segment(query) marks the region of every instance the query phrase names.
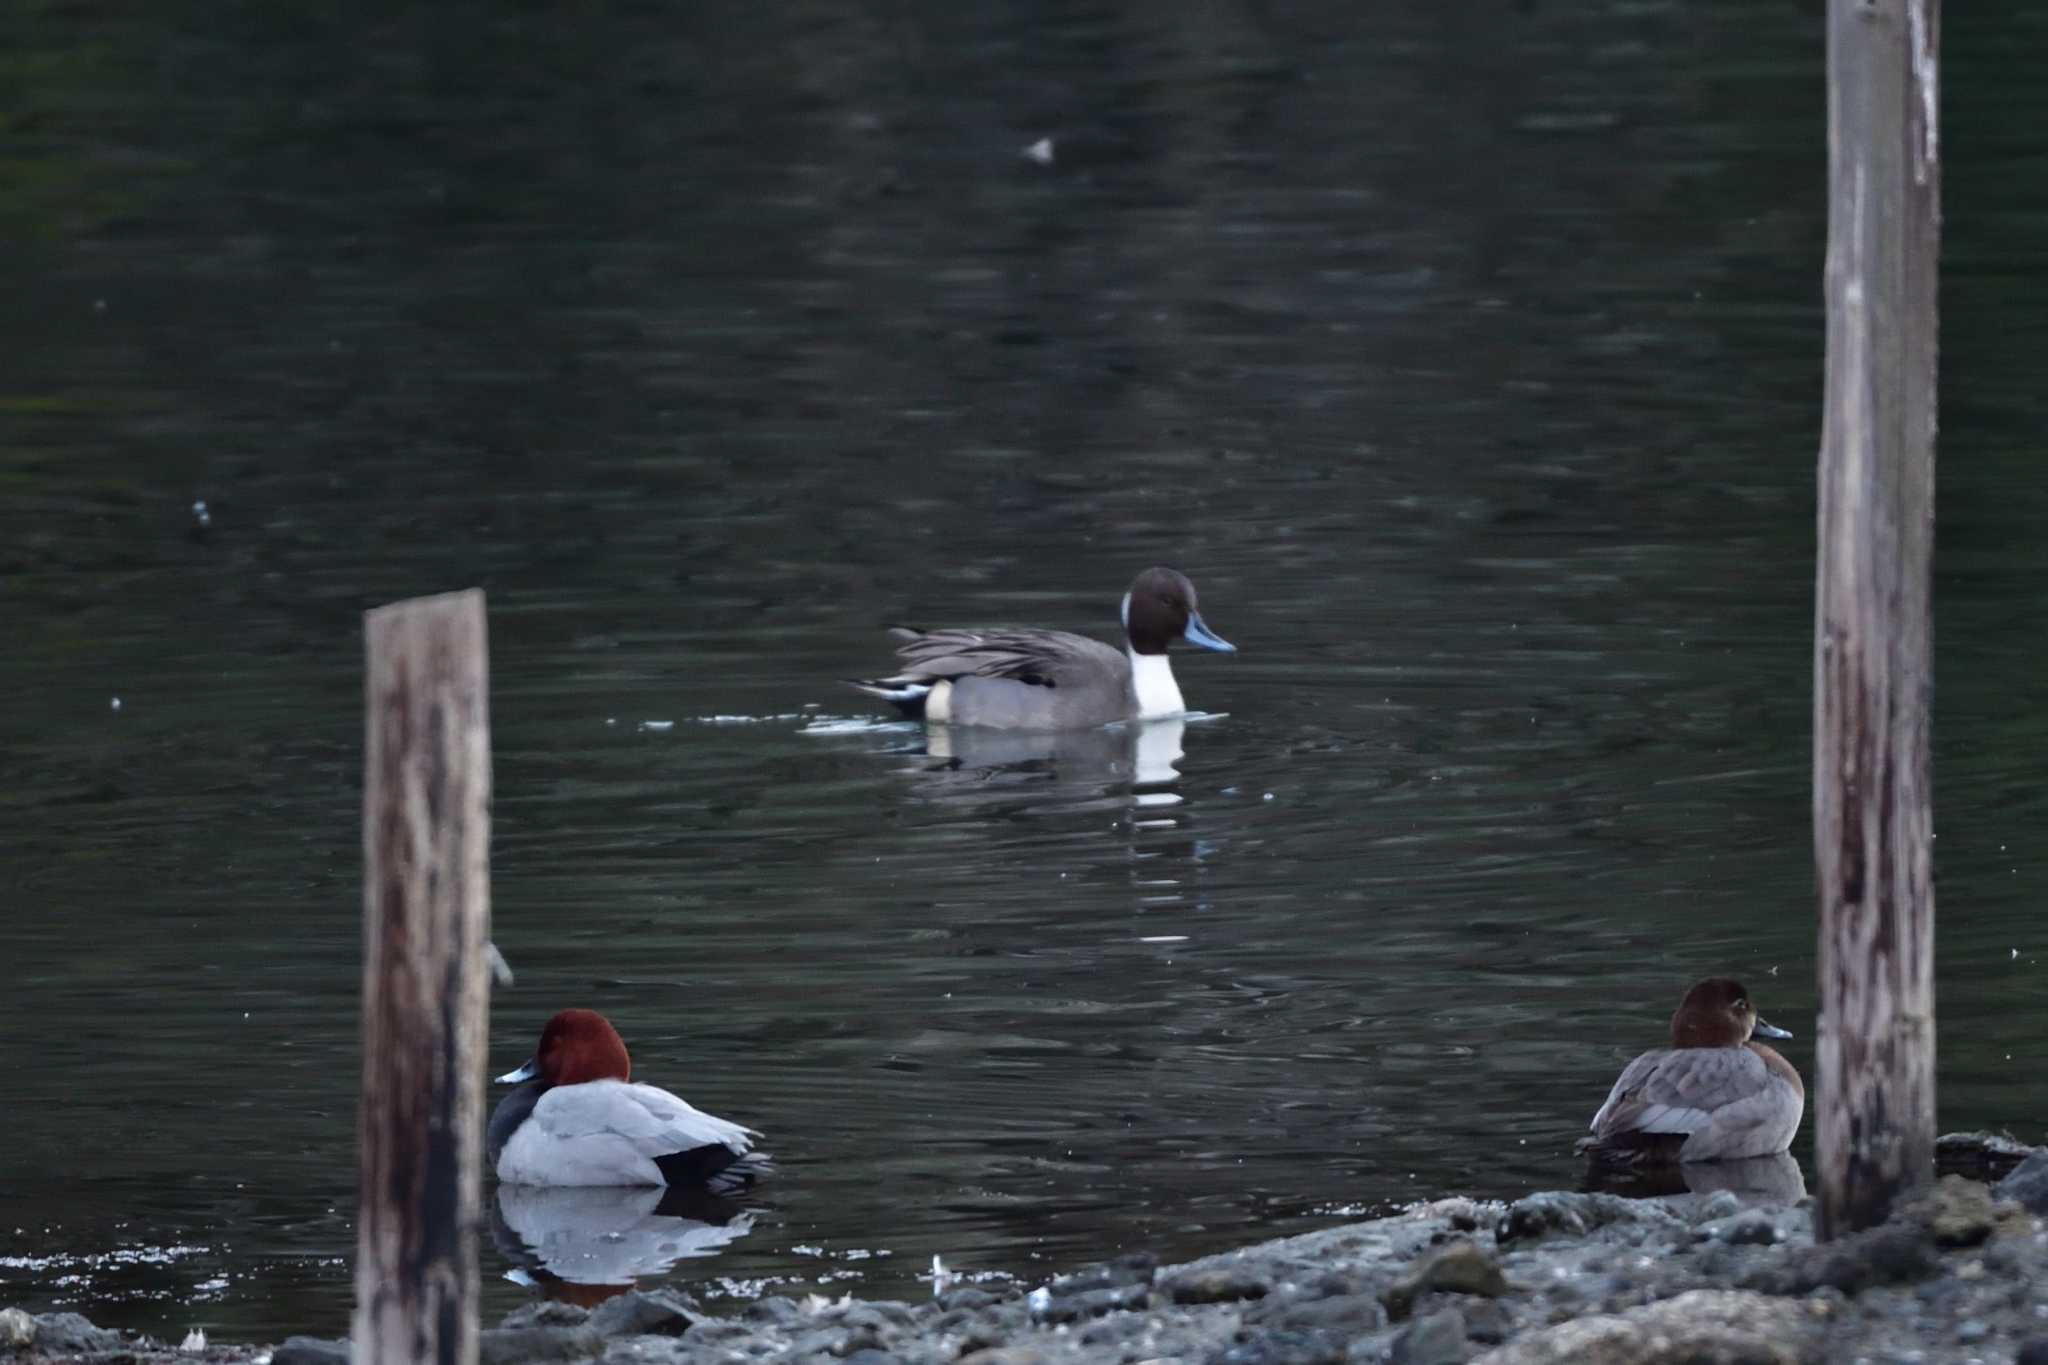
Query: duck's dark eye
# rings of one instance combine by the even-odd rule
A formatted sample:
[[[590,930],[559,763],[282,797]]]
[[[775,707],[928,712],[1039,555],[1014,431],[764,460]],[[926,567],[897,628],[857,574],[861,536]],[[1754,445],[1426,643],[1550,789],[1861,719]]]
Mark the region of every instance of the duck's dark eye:
[[[1748,1003],[1746,999],[1742,998],[1738,998],[1734,1003],[1732,1008],[1738,1011],[1740,1011],[1748,1008]]]

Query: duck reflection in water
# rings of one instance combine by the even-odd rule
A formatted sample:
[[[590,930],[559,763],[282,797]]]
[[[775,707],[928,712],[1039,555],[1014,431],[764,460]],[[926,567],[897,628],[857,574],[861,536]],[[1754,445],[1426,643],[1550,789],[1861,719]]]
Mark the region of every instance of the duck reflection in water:
[[[1139,787],[1170,785],[1178,781],[1187,722],[1177,717],[1148,723],[1118,724],[1090,730],[1032,732],[960,727],[937,728],[927,732],[924,754],[938,762],[925,769],[935,774],[967,773],[982,781],[1001,774],[1050,775],[1063,781],[1129,783]]]
[[[1787,1151],[1759,1157],[1719,1161],[1651,1164],[1624,1164],[1594,1159],[1589,1162],[1581,1187],[1584,1191],[1611,1193],[1630,1198],[1659,1199],[1683,1209],[1723,1190],[1732,1194],[1745,1206],[1790,1207],[1807,1195],[1800,1164]]]
[[[753,1229],[754,1215],[731,1200],[701,1189],[682,1187],[554,1187],[500,1184],[492,1211],[493,1242],[515,1268],[507,1277],[538,1289],[548,1297],[588,1307],[666,1273],[680,1260],[712,1256]]]

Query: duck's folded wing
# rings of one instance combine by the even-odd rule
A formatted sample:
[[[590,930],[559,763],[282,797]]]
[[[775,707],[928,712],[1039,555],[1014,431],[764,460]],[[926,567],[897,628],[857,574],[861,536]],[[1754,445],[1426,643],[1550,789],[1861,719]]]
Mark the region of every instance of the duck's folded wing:
[[[1748,1048],[1668,1049],[1641,1055],[1627,1066],[1590,1126],[1596,1136],[1605,1139],[1628,1133],[1690,1134],[1705,1128],[1717,1111],[1756,1095],[1769,1085],[1769,1073],[1762,1059]]]
[[[1099,662],[1122,663],[1122,656],[1112,648],[1088,637],[1057,631],[1008,629],[920,631],[898,626],[890,632],[901,642],[896,652],[906,665],[897,679],[931,681],[969,676],[1010,679],[1047,686],[1057,686],[1062,676],[1077,665],[1101,655]]]
[[[604,1136],[619,1140],[649,1159],[710,1145],[723,1145],[739,1155],[749,1151],[757,1132],[698,1110],[668,1092],[652,1086],[614,1083],[558,1087],[549,1091],[534,1109],[531,1121],[541,1124],[548,1136],[564,1140]]]

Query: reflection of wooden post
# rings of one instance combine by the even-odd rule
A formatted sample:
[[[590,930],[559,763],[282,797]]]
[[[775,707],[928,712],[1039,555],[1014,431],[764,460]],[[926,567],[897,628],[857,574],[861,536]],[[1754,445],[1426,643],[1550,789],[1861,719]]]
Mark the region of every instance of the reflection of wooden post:
[[[1938,0],[1828,0],[1827,66],[1830,152],[1825,409],[1820,458],[1815,683],[1815,834],[1821,909],[1816,1133],[1819,1231],[1830,1238],[1881,1221],[1900,1196],[1931,1180],[1934,1124],[1933,920],[1929,763],[1930,611],[1939,221]]]
[[[490,748],[484,596],[475,590],[388,605],[366,615],[363,1048],[354,1350],[358,1365],[471,1365],[477,1360],[478,1229],[488,994]]]

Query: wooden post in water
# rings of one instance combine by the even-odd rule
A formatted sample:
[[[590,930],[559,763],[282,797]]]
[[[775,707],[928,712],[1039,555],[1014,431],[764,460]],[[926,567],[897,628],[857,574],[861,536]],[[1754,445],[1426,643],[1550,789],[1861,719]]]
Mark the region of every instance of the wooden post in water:
[[[484,597],[475,590],[390,604],[367,613],[361,1103],[354,1357],[358,1365],[473,1365],[477,1358],[478,1271],[476,1234],[481,1205],[481,1151],[488,1012],[490,750]]]
[[[1880,1222],[1899,1199],[1932,1179],[1935,1087],[1929,721],[1940,164],[1938,134],[1938,0],[1828,0],[1827,13],[1830,214],[1825,282],[1827,325],[1824,426],[1820,453],[1815,668],[1814,807],[1820,918],[1816,1125],[1819,1231],[1829,1238]]]

